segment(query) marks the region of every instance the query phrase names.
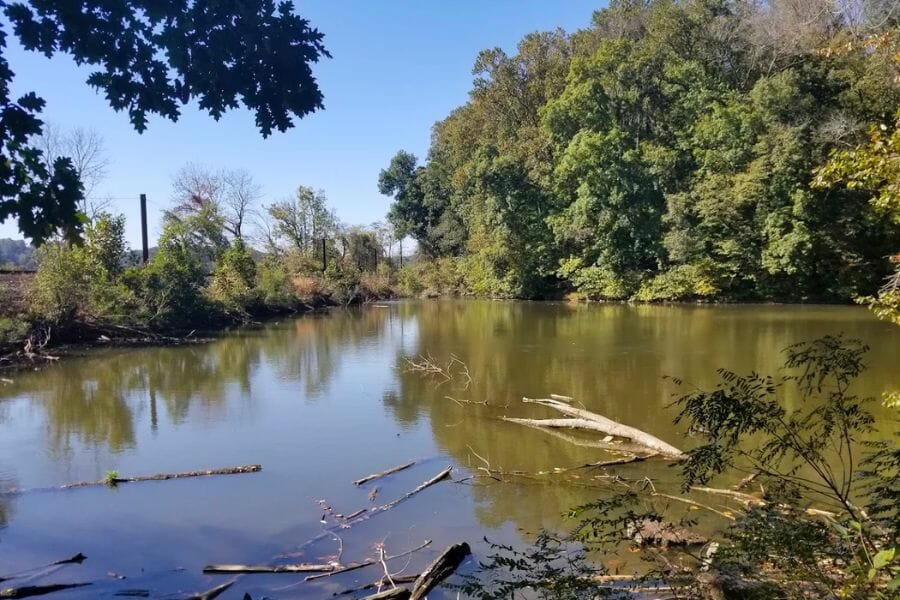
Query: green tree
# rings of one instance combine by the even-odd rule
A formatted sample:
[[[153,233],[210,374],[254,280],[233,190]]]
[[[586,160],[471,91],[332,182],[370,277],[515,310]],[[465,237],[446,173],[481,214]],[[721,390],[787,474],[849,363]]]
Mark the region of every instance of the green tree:
[[[183,105],[195,101],[216,120],[228,110],[243,105],[255,113],[256,123],[263,136],[292,127],[294,117],[302,117],[322,107],[322,96],[309,65],[328,54],[322,42],[323,35],[294,13],[292,2],[271,0],[243,3],[162,3],[150,0],[92,0],[75,4],[38,0],[5,1],[1,8],[7,20],[0,32],[0,219],[17,217],[20,230],[39,244],[63,227],[69,237],[76,237],[81,228],[77,206],[83,199],[83,188],[72,160],[62,157],[47,166],[32,139],[43,131],[39,114],[46,104],[34,91],[17,98],[9,96],[14,74],[5,53],[8,26],[26,49],[47,55],[67,54],[79,62],[96,68],[86,82],[103,94],[115,111],[126,111],[132,124],[139,133],[145,130],[151,113],[176,121]]]

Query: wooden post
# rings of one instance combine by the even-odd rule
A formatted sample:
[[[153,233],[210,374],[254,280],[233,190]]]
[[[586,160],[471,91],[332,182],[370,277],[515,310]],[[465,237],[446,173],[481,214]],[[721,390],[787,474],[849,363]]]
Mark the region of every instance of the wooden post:
[[[146,195],[147,194],[140,194],[140,208],[141,220],[142,242],[142,257],[144,265],[148,262],[149,258],[148,233]]]
[[[322,237],[322,272],[324,273],[327,269],[327,265],[326,242],[326,238]]]
[[[402,244],[402,237],[399,241],[399,267],[402,268],[403,264],[403,258],[402,249],[403,251]]]

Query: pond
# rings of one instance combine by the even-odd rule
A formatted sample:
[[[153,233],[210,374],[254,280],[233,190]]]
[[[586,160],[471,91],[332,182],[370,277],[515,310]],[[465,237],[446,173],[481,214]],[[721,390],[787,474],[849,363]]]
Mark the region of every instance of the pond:
[[[487,463],[495,469],[535,472],[609,458],[582,436],[556,435],[499,420],[501,416],[542,417],[550,412],[520,402],[523,396],[568,395],[592,410],[649,432],[677,446],[691,446],[685,431],[673,425],[671,374],[702,388],[716,382],[716,368],[777,374],[788,344],[840,332],[869,344],[868,371],[856,391],[875,396],[900,386],[900,328],[878,321],[859,307],[787,306],[646,306],[444,300],[400,302],[300,317],[230,334],[206,345],[91,352],[33,373],[17,373],[0,386],[0,488],[30,489],[103,478],[110,471],[129,476],[259,463],[263,471],[249,474],[0,495],[0,577],[82,552],[89,558],[83,564],[60,567],[27,582],[92,581],[91,587],[54,594],[54,598],[110,597],[122,589],[148,589],[153,597],[177,597],[228,581],[229,576],[201,574],[209,563],[323,562],[340,557],[345,564],[376,556],[379,543],[392,556],[432,540],[431,546],[391,564],[413,574],[452,542],[468,541],[477,555],[485,555],[484,535],[496,542],[523,543],[543,528],[562,531],[572,525],[561,516],[566,509],[591,499],[597,493],[587,486],[529,481],[475,485],[444,480],[382,514],[304,546],[343,514],[393,501],[451,464],[453,478],[460,481]],[[224,597],[319,598],[377,579],[381,565],[307,583],[300,574],[242,576]],[[626,466],[621,472],[675,480],[678,473],[663,464],[647,463]],[[430,356],[442,367],[453,361],[450,378],[413,370],[406,360]],[[353,486],[355,478],[416,459],[415,466],[365,486]]]

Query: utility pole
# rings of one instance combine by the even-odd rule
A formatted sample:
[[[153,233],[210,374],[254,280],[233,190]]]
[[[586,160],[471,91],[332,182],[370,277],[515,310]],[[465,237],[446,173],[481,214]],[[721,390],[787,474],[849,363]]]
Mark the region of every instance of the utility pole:
[[[402,268],[403,264],[403,257],[402,250],[403,252],[402,243],[402,237],[399,241],[399,267]]]
[[[324,236],[322,239],[322,272],[324,273],[327,269],[327,264],[326,243],[326,239]]]
[[[141,220],[142,242],[142,255],[143,263],[146,264],[149,260],[148,232],[147,215],[147,203],[146,194],[140,194],[140,208]]]

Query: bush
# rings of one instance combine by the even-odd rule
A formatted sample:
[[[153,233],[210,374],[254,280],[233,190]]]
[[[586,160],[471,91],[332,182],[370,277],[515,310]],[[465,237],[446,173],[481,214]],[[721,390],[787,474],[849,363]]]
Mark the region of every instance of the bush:
[[[361,292],[365,299],[384,299],[392,297],[394,294],[389,266],[381,262],[375,272],[371,272],[363,273],[360,278],[360,282]]]
[[[17,343],[25,339],[30,329],[30,324],[24,319],[16,317],[0,317],[0,344],[12,344]]]
[[[123,263],[128,251],[124,238],[124,218],[103,214],[87,227],[83,245],[79,246],[68,243],[50,242],[39,248],[37,254],[39,266],[31,289],[32,309],[36,318],[49,323],[59,323],[86,317],[114,321],[127,321],[134,312],[135,299],[130,290],[121,283],[120,276]]]
[[[601,265],[583,266],[581,259],[576,258],[563,261],[558,272],[559,276],[571,282],[580,298],[588,300],[625,300],[633,294],[638,285],[639,277],[635,274],[618,274],[608,267]]]
[[[257,266],[256,279],[256,292],[260,302],[267,308],[277,310],[293,309],[297,304],[297,298],[292,291],[292,283],[287,268],[277,257],[268,256]]]
[[[154,258],[142,268],[137,267],[129,269],[124,273],[123,278],[127,285],[141,301],[140,317],[149,326],[158,328],[175,327],[184,327],[209,323],[213,312],[202,291],[204,279],[201,263],[196,259],[190,256],[185,249],[177,245],[161,246]]]
[[[243,318],[247,316],[252,305],[257,302],[256,277],[256,265],[250,252],[241,239],[236,239],[228,249],[223,252],[216,266],[209,286],[207,290],[210,298],[219,305],[227,314]]]
[[[720,293],[712,264],[697,264],[679,265],[645,282],[634,297],[638,300],[647,302],[666,300],[693,300],[714,297]]]
[[[326,295],[330,296],[333,301],[340,304],[349,304],[359,299],[361,290],[361,272],[353,265],[335,261],[329,265],[324,275],[324,291]]]

